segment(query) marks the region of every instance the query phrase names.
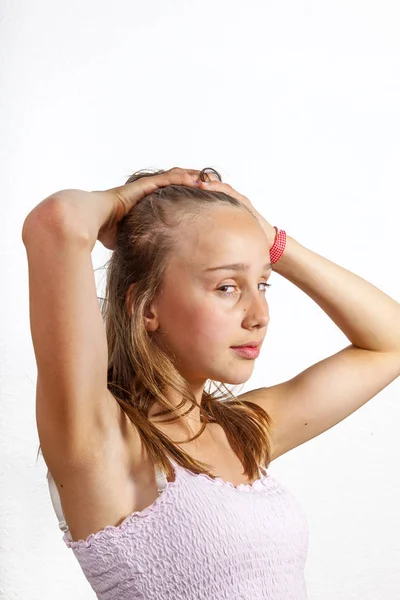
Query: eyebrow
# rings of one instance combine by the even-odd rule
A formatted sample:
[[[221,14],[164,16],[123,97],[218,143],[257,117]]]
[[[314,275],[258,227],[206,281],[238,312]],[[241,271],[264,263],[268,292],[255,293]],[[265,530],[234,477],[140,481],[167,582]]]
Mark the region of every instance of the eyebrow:
[[[250,267],[250,265],[243,263],[233,263],[235,264],[231,264],[214,267],[208,268],[203,271],[206,272],[219,270],[223,270],[244,271],[249,271]],[[263,270],[269,270],[273,267],[271,263],[266,263],[263,268]]]

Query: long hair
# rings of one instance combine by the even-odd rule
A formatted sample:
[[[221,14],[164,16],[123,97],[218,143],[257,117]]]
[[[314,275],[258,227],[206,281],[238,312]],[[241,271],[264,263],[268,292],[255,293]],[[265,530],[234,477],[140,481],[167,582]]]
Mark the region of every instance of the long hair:
[[[198,404],[190,387],[157,340],[157,332],[147,332],[143,315],[161,291],[167,264],[179,240],[180,233],[211,207],[227,205],[254,214],[239,201],[224,193],[179,185],[171,185],[155,190],[137,203],[120,222],[116,244],[108,264],[105,295],[101,303],[101,311],[105,325],[108,349],[107,387],[136,429],[153,463],[172,476],[172,467],[166,455],[173,457],[177,463],[195,473],[205,473],[214,478],[208,464],[195,460],[155,426],[147,416],[155,401],[164,409],[154,416],[172,415],[162,423],[175,423],[199,406],[202,426],[191,441],[199,437],[209,423],[218,423],[223,429],[232,448],[244,466],[244,471],[251,481],[258,473],[258,464],[269,466],[271,457],[270,428],[272,420],[268,413],[254,403],[236,398],[223,382],[207,380],[200,405]],[[127,179],[126,184],[164,171],[141,170],[134,173]],[[167,389],[173,390],[183,400],[177,407],[168,400]],[[201,171],[200,180],[205,181],[211,169],[221,181],[219,173],[213,169],[208,168]],[[182,408],[189,405],[189,409],[183,412]],[[216,388],[212,393],[211,384]]]

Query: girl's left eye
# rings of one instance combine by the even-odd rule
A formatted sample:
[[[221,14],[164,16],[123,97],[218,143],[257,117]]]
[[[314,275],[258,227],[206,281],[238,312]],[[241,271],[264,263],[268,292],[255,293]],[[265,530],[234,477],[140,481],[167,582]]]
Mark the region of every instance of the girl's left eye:
[[[219,291],[224,289],[225,288],[234,288],[237,286],[231,285],[226,285],[219,288],[218,289]],[[260,285],[264,285],[268,287],[271,287],[272,284],[265,282],[260,282]],[[232,295],[235,293],[233,292],[221,292],[225,295]],[[266,291],[265,289],[264,291]]]

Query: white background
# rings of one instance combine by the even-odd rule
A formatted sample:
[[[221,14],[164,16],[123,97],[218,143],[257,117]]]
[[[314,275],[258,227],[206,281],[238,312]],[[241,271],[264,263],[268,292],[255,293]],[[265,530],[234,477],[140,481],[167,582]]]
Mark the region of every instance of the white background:
[[[1,204],[0,485],[0,597],[9,600],[81,600],[95,597],[71,551],[64,546],[50,501],[42,456],[36,463],[38,440],[35,416],[36,365],[30,336],[27,259],[20,235],[24,218],[35,205],[55,191],[66,188],[101,189],[122,185],[131,173],[141,168],[217,168],[225,181],[250,198],[260,213],[311,249],[357,273],[399,301],[400,96],[400,5],[394,0],[247,1],[239,0],[97,1],[3,0],[0,6],[0,200]],[[332,429],[275,461],[269,470],[291,490],[306,509],[310,526],[310,546],[306,574],[310,600],[394,600],[400,598],[400,479],[399,470],[400,380],[396,380],[356,413]],[[312,300],[288,281],[274,272],[269,297],[272,318],[263,351],[243,391],[283,381],[348,344],[347,338]],[[98,242],[92,254],[94,268],[103,265],[110,253]]]

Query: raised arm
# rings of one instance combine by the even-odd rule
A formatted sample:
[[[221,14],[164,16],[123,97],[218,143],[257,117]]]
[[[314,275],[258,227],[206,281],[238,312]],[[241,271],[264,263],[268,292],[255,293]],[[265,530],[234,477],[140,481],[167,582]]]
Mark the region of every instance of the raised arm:
[[[27,253],[29,274],[30,326],[38,373],[37,379],[36,414],[39,437],[44,458],[52,473],[83,460],[94,459],[108,433],[110,423],[115,422],[120,410],[119,405],[107,389],[107,362],[108,358],[106,336],[96,292],[88,232],[70,207],[55,198],[30,215],[24,223],[23,238]]]

